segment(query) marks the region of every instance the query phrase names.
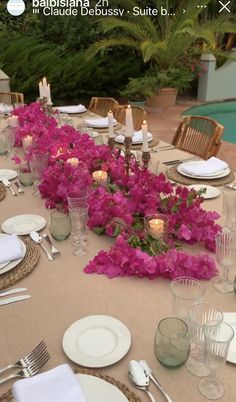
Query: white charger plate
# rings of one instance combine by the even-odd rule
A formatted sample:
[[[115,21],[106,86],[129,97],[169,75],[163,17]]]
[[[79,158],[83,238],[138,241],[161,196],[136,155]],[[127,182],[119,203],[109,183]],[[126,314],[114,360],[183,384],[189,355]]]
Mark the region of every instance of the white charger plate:
[[[116,387],[108,382],[100,378],[91,375],[83,374],[76,374],[76,377],[78,380],[87,402],[105,402],[109,401],[116,402],[128,402],[128,400],[124,394]],[[14,398],[12,402],[15,402]]]
[[[220,194],[220,190],[217,188],[209,185],[199,184],[195,184],[187,186],[188,189],[193,189],[196,191],[198,191],[202,189],[206,189],[206,192],[201,196],[205,199],[210,199],[218,197]]]
[[[77,374],[78,379],[84,394],[86,397],[87,402],[103,402],[107,401],[118,402],[128,402],[128,400],[124,394],[116,387],[108,382],[104,380],[94,376],[83,374]]]
[[[25,243],[21,240],[19,238],[23,252],[23,256],[21,258],[10,261],[9,261],[5,263],[0,264],[0,275],[11,270],[17,266],[23,259],[25,257],[26,251],[26,247]],[[6,236],[5,235],[5,234],[0,233],[0,237]]]
[[[127,327],[120,321],[112,317],[104,315],[95,315],[85,317],[73,323],[66,331],[63,337],[63,349],[68,358],[74,362],[83,366],[90,367],[106,367],[120,360],[129,350],[131,343],[131,336]]]
[[[236,313],[230,312],[224,312],[223,315],[224,317],[224,321],[230,325],[233,328],[234,332],[234,337],[231,342],[230,345],[227,358],[227,361],[231,363],[236,364]]]
[[[30,214],[26,214],[24,215],[18,215],[10,218],[3,222],[1,227],[3,232],[10,234],[22,235],[26,235],[30,234],[31,231],[38,231],[42,229],[46,224],[46,219],[38,215]]]
[[[187,166],[189,164],[191,165],[196,164],[200,164],[204,161],[194,161],[189,162],[184,162],[184,163],[177,166],[177,170],[181,175],[192,178],[199,179],[207,179],[205,180],[211,179],[222,178],[226,176],[230,173],[230,168],[222,169],[222,171],[217,173],[218,174],[207,175],[201,176],[203,175],[193,175],[182,170],[184,164],[184,166]]]
[[[11,180],[17,177],[17,171],[10,169],[0,169],[0,182],[3,179]]]

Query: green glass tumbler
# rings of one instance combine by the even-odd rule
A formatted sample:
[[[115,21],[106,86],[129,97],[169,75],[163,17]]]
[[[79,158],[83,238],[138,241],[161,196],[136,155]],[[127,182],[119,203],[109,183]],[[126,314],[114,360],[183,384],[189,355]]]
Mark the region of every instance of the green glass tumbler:
[[[69,215],[59,211],[52,211],[50,215],[50,232],[54,239],[60,241],[64,240],[68,238],[71,232],[71,223]]]
[[[159,322],[155,335],[154,344],[154,352],[157,359],[161,364],[169,368],[176,368],[182,366],[187,360],[189,356],[190,352],[190,337],[188,327],[186,323],[182,320],[178,318],[172,317],[167,317]]]

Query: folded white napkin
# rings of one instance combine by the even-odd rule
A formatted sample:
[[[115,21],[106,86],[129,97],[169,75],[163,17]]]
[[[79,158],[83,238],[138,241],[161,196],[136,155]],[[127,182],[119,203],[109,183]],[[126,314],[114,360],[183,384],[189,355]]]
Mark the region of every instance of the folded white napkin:
[[[190,174],[196,176],[209,176],[214,175],[221,172],[227,168],[228,168],[228,164],[225,162],[215,157],[211,157],[206,161],[201,162],[203,163],[185,163],[181,164],[181,171],[186,172],[184,173]]]
[[[70,114],[71,112],[71,114],[82,113],[86,111],[86,109],[84,105],[80,104],[79,105],[71,106],[67,106],[57,107],[58,111],[60,111],[62,113],[66,113]]]
[[[2,263],[13,260],[23,257],[23,250],[20,242],[17,236],[15,235],[7,235],[0,237],[0,263]]]
[[[0,104],[0,113],[9,113],[13,110],[13,106],[9,105],[6,105]]]
[[[138,143],[142,143],[143,141],[143,139],[142,130],[135,132],[134,133],[132,137],[132,142],[133,144]],[[119,135],[116,137],[116,141],[122,143],[124,142],[124,135]],[[151,133],[148,133],[148,142],[152,141],[153,137]]]
[[[86,402],[86,399],[81,389],[79,382],[69,365],[63,364],[44,373],[25,379],[16,381],[13,385],[12,390],[15,402]]]
[[[100,128],[108,127],[108,118],[106,117],[104,118],[94,118],[85,120],[85,124],[89,125],[88,126]],[[113,120],[113,124],[114,126],[117,122],[114,118]]]

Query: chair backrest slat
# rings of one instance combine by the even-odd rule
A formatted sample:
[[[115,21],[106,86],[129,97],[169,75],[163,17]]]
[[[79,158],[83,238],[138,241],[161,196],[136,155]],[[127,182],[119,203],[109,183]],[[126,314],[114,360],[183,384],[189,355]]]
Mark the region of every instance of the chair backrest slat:
[[[210,118],[201,116],[186,116],[180,124],[176,132],[172,143],[175,147],[192,153],[200,156],[205,159],[217,154],[221,145],[221,138],[224,131],[224,127],[218,122]]]
[[[119,104],[114,98],[106,97],[92,97],[88,108],[90,111],[95,113],[101,116],[106,117],[108,112],[111,110],[112,112],[117,106],[118,108]]]
[[[0,102],[3,103],[10,105],[19,104],[23,104],[24,102],[24,97],[23,93],[11,92],[0,92]]]
[[[147,119],[146,112],[143,107],[134,105],[133,105],[131,106],[133,119],[134,129],[138,131],[139,130],[141,129],[142,122]],[[113,113],[116,120],[123,125],[125,125],[126,109],[128,105],[120,105],[120,106],[114,109]]]

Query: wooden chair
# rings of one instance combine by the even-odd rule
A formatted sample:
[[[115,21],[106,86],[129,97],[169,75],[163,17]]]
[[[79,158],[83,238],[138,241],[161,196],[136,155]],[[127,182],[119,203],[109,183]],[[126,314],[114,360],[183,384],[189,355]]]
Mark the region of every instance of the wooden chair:
[[[196,116],[186,116],[179,126],[177,130],[173,139],[172,143],[175,147],[179,149],[184,150],[197,155],[205,159],[217,154],[220,148],[221,144],[221,138],[223,134],[224,130],[224,126],[212,119],[208,117]]]
[[[117,106],[118,108],[119,104],[114,98],[98,97],[92,97],[88,108],[90,111],[95,113],[101,116],[106,117],[108,112],[111,110],[112,112]]]
[[[147,118],[146,112],[143,107],[134,105],[132,105],[131,108],[132,108],[132,112],[134,128],[137,131],[141,129],[141,126],[144,120],[148,119]],[[123,125],[125,125],[125,121],[126,111],[127,105],[121,105],[114,109],[113,112],[114,117],[117,121]]]
[[[19,104],[24,104],[24,97],[23,93],[9,92],[0,92],[0,102],[3,103],[10,105]]]

